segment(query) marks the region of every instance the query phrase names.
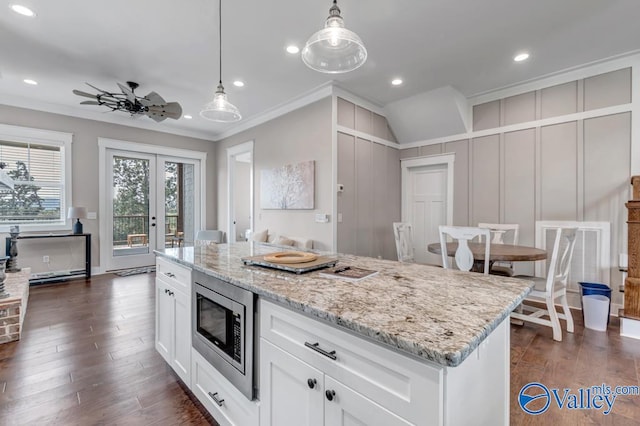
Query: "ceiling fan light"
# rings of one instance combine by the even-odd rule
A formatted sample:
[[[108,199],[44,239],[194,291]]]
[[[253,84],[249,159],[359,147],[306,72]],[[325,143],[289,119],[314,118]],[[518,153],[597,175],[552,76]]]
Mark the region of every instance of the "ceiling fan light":
[[[227,96],[221,83],[217,88],[216,92],[212,101],[205,105],[205,108],[200,112],[200,116],[208,120],[218,122],[224,122],[226,123],[239,121],[242,118],[237,107],[232,104],[227,100]]]
[[[311,36],[306,43],[301,55],[303,62],[310,68],[320,72],[333,74],[349,72],[358,68],[364,64],[367,58],[367,51],[360,37],[352,31],[345,28],[343,19],[340,15],[340,10],[335,1],[330,10],[330,14],[325,23],[325,27]]]

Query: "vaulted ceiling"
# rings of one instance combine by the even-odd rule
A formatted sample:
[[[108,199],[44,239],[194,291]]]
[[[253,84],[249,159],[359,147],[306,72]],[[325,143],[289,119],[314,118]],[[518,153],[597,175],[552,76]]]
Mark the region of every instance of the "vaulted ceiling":
[[[448,86],[468,97],[483,92],[640,49],[640,4],[635,0],[435,0],[425,1],[339,0],[345,24],[362,38],[370,54],[364,67],[343,75],[326,75],[307,69],[298,56],[286,53],[285,46],[296,43],[301,49],[309,36],[323,26],[331,1],[282,0],[275,2],[258,0],[222,1],[223,81],[230,101],[238,107],[246,121],[293,100],[333,80],[339,86],[382,107],[417,94]],[[106,1],[48,0],[3,0],[0,5],[0,103],[215,139],[240,124],[217,124],[198,117],[199,110],[211,99],[218,81],[218,2],[206,0],[112,0]],[[134,81],[140,84],[139,95],[155,91],[169,101],[178,101],[193,119],[167,120],[159,124],[145,117],[133,119],[123,112],[105,112],[105,107],[78,105],[83,99],[72,94],[72,89],[94,92],[85,82],[109,91],[117,91],[116,82]],[[20,2],[37,12],[31,19],[11,12],[9,5]],[[532,56],[525,62],[515,63],[512,56],[521,51],[528,51]],[[397,76],[405,82],[394,88],[389,82]],[[38,81],[37,87],[23,84],[25,77]],[[246,84],[241,89],[231,84],[237,78]]]

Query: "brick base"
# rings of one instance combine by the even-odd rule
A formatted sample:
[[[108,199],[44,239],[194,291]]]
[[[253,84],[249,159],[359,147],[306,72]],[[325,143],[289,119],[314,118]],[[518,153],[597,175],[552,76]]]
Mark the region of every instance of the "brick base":
[[[0,344],[18,340],[20,340],[23,321],[26,310],[29,292],[29,284],[30,268],[25,268],[21,271],[16,273],[6,273],[5,287],[5,291],[11,295],[8,298],[0,299]]]

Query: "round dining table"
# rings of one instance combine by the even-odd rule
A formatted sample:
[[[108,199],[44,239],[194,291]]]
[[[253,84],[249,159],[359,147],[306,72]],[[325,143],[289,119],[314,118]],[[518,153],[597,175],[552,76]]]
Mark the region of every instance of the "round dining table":
[[[511,262],[524,261],[532,261],[543,260],[547,258],[547,254],[546,250],[527,246],[503,244],[490,244],[489,262],[491,267],[494,262],[499,261]],[[469,242],[468,245],[473,254],[474,260],[473,272],[482,272],[484,268],[484,263],[485,243]],[[441,247],[440,242],[429,244],[427,248],[429,252],[436,254],[441,254]],[[453,257],[457,249],[458,242],[451,242],[447,244],[447,255]]]

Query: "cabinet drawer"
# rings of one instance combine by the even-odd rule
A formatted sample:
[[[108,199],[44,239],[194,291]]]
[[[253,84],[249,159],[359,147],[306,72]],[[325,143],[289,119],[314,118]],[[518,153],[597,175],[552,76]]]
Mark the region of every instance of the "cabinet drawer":
[[[443,384],[444,368],[421,362],[332,326],[260,298],[260,336],[282,349],[337,380],[383,407],[415,424],[425,424],[425,419],[438,419],[442,422]],[[317,344],[314,349],[308,346]]]
[[[191,294],[191,269],[157,256],[156,261],[156,277],[163,279],[166,282],[172,285],[175,289],[183,292],[186,294]]]
[[[250,401],[209,364],[196,350],[192,350],[192,366],[191,375],[192,383],[191,390],[219,424],[223,426],[227,425],[248,426],[259,426],[259,407],[258,402]],[[219,402],[214,401],[214,396]]]

